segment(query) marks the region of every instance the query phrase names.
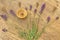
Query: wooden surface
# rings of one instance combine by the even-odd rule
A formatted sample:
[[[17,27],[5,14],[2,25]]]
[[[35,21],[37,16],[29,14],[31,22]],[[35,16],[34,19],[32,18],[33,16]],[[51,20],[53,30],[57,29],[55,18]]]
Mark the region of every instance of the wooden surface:
[[[17,31],[16,26],[17,28],[21,27],[21,28],[25,29],[27,25],[27,24],[29,21],[30,19],[29,18],[30,16],[32,21],[33,20],[33,16],[34,10],[36,7],[36,2],[40,3],[39,4],[39,8],[38,6],[37,10],[38,8],[37,13],[39,13],[42,3],[46,3],[46,6],[41,16],[41,17],[43,20],[40,19],[39,24],[39,31],[41,31],[43,26],[46,25],[48,26],[46,27],[44,33],[42,33],[41,37],[37,40],[60,40],[60,0],[0,0],[0,16],[2,14],[6,14],[7,16],[7,21],[5,21],[1,16],[0,19],[0,40],[24,40],[24,39],[19,37],[18,33],[18,29]],[[19,19],[18,17],[11,14],[10,14],[9,10],[12,10],[10,9],[14,10],[15,14],[16,12],[19,8],[28,8],[28,11],[31,4],[33,7],[32,9],[28,14],[27,18],[25,19]],[[46,20],[49,15],[51,18],[50,22],[48,23],[47,24],[47,20]],[[8,12],[2,11],[2,8],[5,8],[7,11]],[[5,29],[3,28],[7,29],[7,32],[3,32],[2,29]],[[19,4],[17,3],[21,2],[21,7],[19,7]],[[57,8],[53,13],[53,11],[55,7]],[[56,17],[59,17],[58,21],[57,19],[56,21]],[[32,15],[29,14],[31,12]],[[37,18],[38,18],[38,17],[37,16]],[[28,20],[28,21],[27,22],[27,20]],[[28,29],[26,29],[26,30],[27,30]]]

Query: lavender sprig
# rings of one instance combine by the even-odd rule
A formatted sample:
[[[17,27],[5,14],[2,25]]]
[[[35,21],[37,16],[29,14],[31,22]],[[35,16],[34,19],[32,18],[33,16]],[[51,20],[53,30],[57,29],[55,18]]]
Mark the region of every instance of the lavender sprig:
[[[42,13],[45,8],[46,4],[44,3],[43,3],[40,10],[40,13]]]
[[[0,15],[4,20],[7,20],[7,16],[5,14],[1,14],[3,15]]]
[[[7,29],[5,28],[2,29],[3,32],[7,32]]]
[[[50,17],[49,15],[47,18],[47,24],[49,22],[51,18]]]
[[[10,14],[14,15],[15,16],[16,16],[15,12],[12,10],[10,10]]]
[[[60,18],[57,16],[56,19],[57,20]]]
[[[38,12],[37,11],[37,9],[34,9],[34,13]]]
[[[30,10],[32,10],[32,5],[30,5]]]

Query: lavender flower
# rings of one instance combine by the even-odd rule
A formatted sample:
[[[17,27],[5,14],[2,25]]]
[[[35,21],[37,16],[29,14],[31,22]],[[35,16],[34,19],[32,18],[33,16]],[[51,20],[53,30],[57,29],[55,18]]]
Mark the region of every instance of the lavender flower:
[[[60,18],[57,16],[56,19],[57,20]]]
[[[18,2],[19,7],[21,7],[21,2]]]
[[[25,6],[25,10],[28,10],[27,6],[26,8]]]
[[[47,22],[49,22],[51,18],[50,17],[49,15],[47,18]]]
[[[5,29],[2,29],[3,32],[7,32],[7,29],[3,28]]]
[[[4,14],[5,15],[0,15],[4,20],[7,20],[7,16]]]
[[[37,11],[37,9],[34,9],[34,13],[38,12]]]
[[[12,10],[10,10],[10,14],[14,15],[15,16],[16,16],[15,12]]]
[[[38,9],[39,4],[40,3],[36,2],[36,6]]]
[[[44,3],[43,3],[40,10],[40,13],[42,13],[45,8],[46,4]]]
[[[30,10],[32,10],[32,5],[30,5]]]

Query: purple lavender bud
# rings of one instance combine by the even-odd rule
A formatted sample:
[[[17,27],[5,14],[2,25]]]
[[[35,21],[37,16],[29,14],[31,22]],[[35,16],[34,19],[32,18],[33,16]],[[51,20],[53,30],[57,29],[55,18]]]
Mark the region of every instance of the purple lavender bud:
[[[30,5],[30,10],[32,10],[32,5]]]
[[[60,17],[56,17],[56,20],[60,19],[58,18]]]
[[[46,4],[44,3],[43,3],[40,10],[40,13],[42,13],[45,8]]]
[[[39,4],[40,3],[36,2],[36,6],[38,9]]]
[[[19,7],[21,7],[21,2],[18,2]]]
[[[47,22],[49,22],[51,18],[50,17],[49,15],[47,18]]]
[[[5,15],[0,15],[4,20],[7,20],[7,16]]]
[[[3,28],[5,29],[2,29],[3,32],[7,32],[7,29]]]
[[[16,16],[15,12],[12,10],[10,10],[10,14],[14,15],[15,16]]]
[[[37,11],[37,9],[34,9],[34,13],[38,12]]]
[[[28,10],[27,6],[26,8],[25,6],[25,10]]]

